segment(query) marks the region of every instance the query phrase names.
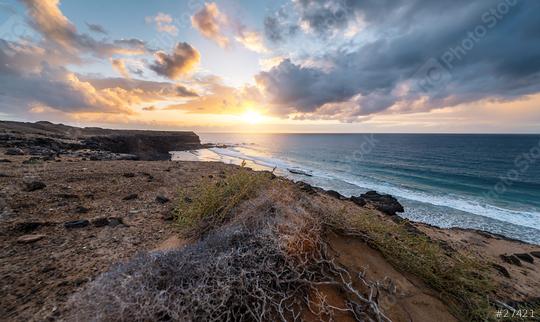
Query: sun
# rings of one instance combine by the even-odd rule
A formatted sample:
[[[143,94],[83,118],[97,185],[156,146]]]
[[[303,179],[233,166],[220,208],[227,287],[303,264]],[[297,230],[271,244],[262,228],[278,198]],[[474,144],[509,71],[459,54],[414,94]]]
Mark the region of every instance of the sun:
[[[241,116],[243,121],[250,124],[257,124],[263,121],[263,117],[259,112],[252,110],[248,110]]]

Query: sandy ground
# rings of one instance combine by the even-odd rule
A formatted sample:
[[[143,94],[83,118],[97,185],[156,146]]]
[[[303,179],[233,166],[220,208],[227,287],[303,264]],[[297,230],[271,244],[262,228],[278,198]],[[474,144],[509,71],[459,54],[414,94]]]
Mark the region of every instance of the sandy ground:
[[[0,277],[0,319],[12,321],[37,321],[62,319],[68,297],[115,263],[128,260],[137,252],[155,250],[161,251],[181,246],[187,242],[179,238],[170,216],[178,197],[177,189],[195,186],[198,180],[204,177],[216,178],[235,170],[235,166],[214,163],[159,161],[152,162],[134,161],[85,161],[60,158],[61,162],[51,161],[23,164],[28,157],[19,156],[2,157],[13,161],[0,163]],[[381,300],[394,321],[455,321],[454,317],[432,291],[415,278],[401,272],[387,263],[381,255],[360,240],[331,234],[329,241],[336,256],[342,264],[355,270],[370,267],[370,277],[377,281],[390,277],[398,287],[400,296]],[[434,239],[442,240],[452,248],[471,254],[504,268],[511,277],[506,277],[495,268],[492,273],[501,286],[496,293],[503,298],[522,301],[540,297],[540,258],[535,257],[533,263],[520,260],[519,265],[509,263],[499,256],[540,251],[540,247],[506,240],[492,235],[463,230],[447,230],[419,224],[414,225]],[[358,207],[349,201],[342,201],[324,194],[307,195],[291,182],[283,180],[281,194],[289,194],[292,203],[301,198],[317,198],[321,201],[347,207]],[[64,223],[78,220],[89,220],[78,224],[85,227],[66,228]],[[46,187],[28,192],[31,182],[43,182]],[[158,196],[168,198],[157,201]],[[291,207],[285,202],[282,207]],[[334,299],[339,302],[339,294]],[[327,292],[331,297],[332,289]]]

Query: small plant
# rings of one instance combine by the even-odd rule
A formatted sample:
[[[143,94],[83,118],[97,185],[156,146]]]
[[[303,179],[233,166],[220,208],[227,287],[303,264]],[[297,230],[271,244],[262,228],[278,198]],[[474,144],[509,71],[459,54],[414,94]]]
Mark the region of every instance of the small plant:
[[[471,257],[456,253],[450,255],[437,243],[431,240],[427,236],[409,231],[404,223],[400,224],[383,220],[369,210],[352,212],[343,207],[338,213],[329,211],[323,217],[323,221],[329,226],[345,234],[359,237],[365,240],[373,247],[379,250],[394,267],[420,277],[427,284],[440,293],[440,297],[447,302],[457,315],[468,321],[481,321],[488,320],[493,311],[489,303],[488,296],[495,287],[487,275],[487,265]]]
[[[255,195],[263,183],[268,180],[268,174],[249,171],[242,166],[239,170],[228,176],[217,181],[208,179],[203,180],[196,189],[190,191],[186,190],[182,191],[180,201],[175,210],[176,221],[183,232],[189,235],[200,236],[212,229],[218,227],[231,217],[232,210],[241,202]]]

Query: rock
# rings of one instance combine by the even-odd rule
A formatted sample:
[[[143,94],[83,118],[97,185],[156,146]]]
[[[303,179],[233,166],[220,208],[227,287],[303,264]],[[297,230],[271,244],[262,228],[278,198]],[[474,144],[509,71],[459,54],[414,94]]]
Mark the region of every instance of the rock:
[[[170,199],[164,196],[158,195],[155,200],[157,203],[162,204],[168,203],[170,200]]]
[[[9,148],[5,150],[5,155],[14,155],[12,156],[19,155],[23,155],[25,154],[23,150],[19,148]]]
[[[79,206],[75,208],[75,213],[82,214],[88,213],[90,209],[87,208],[83,206]]]
[[[7,159],[0,159],[0,163],[11,163],[11,161]]]
[[[89,225],[89,221],[87,220],[78,220],[74,221],[64,222],[64,227],[69,229],[76,228],[83,228]]]
[[[33,231],[43,226],[49,225],[49,223],[37,222],[24,222],[20,223],[17,223],[13,229],[19,232],[28,233]]]
[[[112,217],[110,218],[109,219],[109,226],[114,227],[121,225],[127,225],[123,222],[122,218],[116,217]]]
[[[374,191],[369,191],[360,196],[367,202],[371,204],[378,210],[384,213],[392,216],[399,212],[399,213],[404,212],[404,208],[397,200],[397,199],[390,195],[382,195]]]
[[[300,191],[301,190],[310,194],[315,194],[316,192],[315,188],[309,184],[302,181],[298,181],[297,183],[296,181],[296,185],[300,187]]]
[[[26,182],[24,187],[24,191],[31,192],[38,190],[44,189],[46,186],[47,185],[40,181],[29,181],[31,182]]]
[[[518,253],[513,255],[524,261],[530,263],[534,263],[534,259],[530,254],[526,253]]]
[[[29,243],[33,243],[42,239],[47,236],[39,234],[34,234],[36,235],[25,235],[18,238],[17,241],[19,243],[23,243],[27,244]]]
[[[127,201],[136,199],[138,198],[138,194],[133,193],[135,194],[131,194],[123,198],[123,200]]]
[[[135,174],[133,173],[124,173],[123,176],[127,178],[131,178],[135,177]]]
[[[78,199],[79,197],[78,195],[74,194],[64,193],[59,194],[55,195],[59,198],[64,199]]]
[[[162,219],[166,221],[172,221],[174,218],[174,214],[172,212],[168,212],[168,213],[163,214]]]
[[[188,203],[192,203],[193,201],[191,198],[186,196],[185,198],[184,196],[184,202]]]
[[[97,218],[92,220],[92,225],[96,227],[101,227],[108,226],[110,223],[109,219],[105,217],[100,217],[102,218]]]
[[[510,264],[518,266],[522,266],[521,262],[520,261],[516,256],[512,255],[500,255],[500,258],[505,262],[509,264]]]
[[[366,204],[366,202],[364,198],[355,196],[351,196],[350,200],[357,205],[361,207],[365,206]]]
[[[345,200],[346,198],[338,192],[333,190],[328,190],[324,192],[326,193],[326,194],[330,196],[341,200]]]
[[[500,265],[493,263],[492,262],[492,266],[502,275],[507,278],[511,278],[510,274],[506,268]]]
[[[534,251],[530,253],[531,255],[535,257],[540,258],[540,251]]]

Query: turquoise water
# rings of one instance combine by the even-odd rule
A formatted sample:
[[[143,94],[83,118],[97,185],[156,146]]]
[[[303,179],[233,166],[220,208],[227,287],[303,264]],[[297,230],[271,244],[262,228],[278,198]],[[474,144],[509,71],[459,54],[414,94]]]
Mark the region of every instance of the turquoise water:
[[[374,190],[395,195],[406,208],[404,217],[442,227],[457,227],[482,229],[525,241],[540,244],[540,135],[482,135],[370,134],[202,134],[201,139],[205,142],[231,144],[228,148],[197,152],[199,159],[236,163],[246,160],[254,167],[267,168],[277,167],[277,172],[294,180],[302,180],[327,189],[334,189],[345,195],[357,195],[368,190]],[[287,170],[292,168],[310,173],[311,177],[291,173]]]

